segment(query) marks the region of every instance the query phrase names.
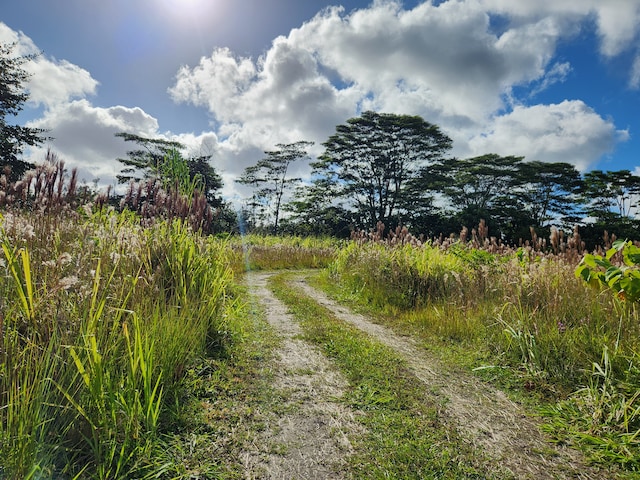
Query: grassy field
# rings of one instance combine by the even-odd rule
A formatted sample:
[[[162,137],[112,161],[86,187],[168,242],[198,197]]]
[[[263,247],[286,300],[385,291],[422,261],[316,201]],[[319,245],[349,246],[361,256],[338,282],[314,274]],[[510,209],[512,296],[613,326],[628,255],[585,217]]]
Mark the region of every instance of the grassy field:
[[[414,243],[394,244],[379,242],[354,242],[339,251],[336,261],[326,270],[324,284],[335,296],[376,316],[394,328],[421,338],[426,347],[473,370],[479,375],[508,389],[522,400],[538,406],[547,423],[546,430],[559,442],[579,444],[592,461],[620,465],[633,473],[640,468],[640,353],[637,348],[640,329],[638,303],[625,301],[606,289],[595,289],[575,276],[577,252],[546,254],[532,250],[501,251],[497,253],[455,243],[446,247],[427,244],[418,246]]]
[[[548,430],[556,440],[580,445],[593,461],[619,465],[632,474],[640,468],[640,373],[637,343],[640,327],[637,303],[624,301],[605,290],[594,290],[573,274],[582,252],[542,253],[532,249],[494,251],[486,246],[451,242],[445,245],[377,241],[260,237],[216,238],[195,233],[179,220],[156,222],[143,227],[136,216],[105,208],[63,208],[36,213],[4,209],[0,221],[0,477],[10,479],[43,478],[242,478],[242,468],[235,456],[250,428],[259,428],[258,405],[268,408],[273,399],[264,365],[278,344],[239,284],[245,269],[322,268],[324,287],[342,300],[366,311],[395,329],[417,336],[425,347],[499,385],[533,405],[545,416]],[[407,384],[402,365],[396,366],[391,379],[366,375],[366,366],[382,356],[357,333],[316,311],[313,303],[298,307],[325,321],[305,324],[309,338],[334,347],[326,353],[350,372],[358,387],[353,403],[374,402],[368,428],[388,422],[388,433],[359,458],[362,466],[381,453],[379,461],[393,466],[425,455],[443,470],[472,475],[474,465],[457,462],[433,420],[431,405]],[[412,438],[402,416],[408,411],[426,423],[408,426],[432,429],[433,438]],[[386,402],[388,391],[403,391],[402,396]],[[393,452],[389,445],[406,444],[406,450]]]

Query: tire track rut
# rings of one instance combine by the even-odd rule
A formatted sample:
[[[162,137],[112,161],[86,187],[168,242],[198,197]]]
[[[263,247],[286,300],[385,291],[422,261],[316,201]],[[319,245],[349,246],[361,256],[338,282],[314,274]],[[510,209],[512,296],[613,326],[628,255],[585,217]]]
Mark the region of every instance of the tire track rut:
[[[336,317],[355,326],[398,353],[407,363],[409,368],[425,387],[442,395],[445,399],[442,413],[446,421],[474,445],[495,461],[498,471],[510,471],[516,478],[537,479],[570,479],[591,480],[612,478],[612,472],[604,473],[586,465],[580,452],[568,447],[557,446],[549,441],[540,430],[538,423],[525,412],[521,406],[511,400],[502,392],[465,373],[453,372],[436,359],[430,356],[410,337],[398,335],[388,328],[374,323],[366,317],[353,312],[329,298],[325,293],[311,287],[300,275],[294,282],[303,293],[334,313]]]
[[[271,415],[266,420],[264,430],[246,446],[242,460],[245,467],[245,479],[306,480],[343,479],[341,472],[352,449],[347,435],[362,429],[353,419],[353,413],[340,401],[348,382],[326,357],[315,347],[300,339],[301,331],[296,321],[287,312],[286,306],[276,299],[266,285],[269,274],[259,273],[247,273],[246,283],[250,291],[262,305],[268,322],[282,338],[282,344],[273,367],[274,387],[285,398],[278,415]]]
[[[282,411],[266,422],[266,427],[248,446],[243,459],[246,470],[245,479],[342,479],[341,472],[352,450],[348,436],[362,434],[362,428],[354,419],[354,412],[339,401],[347,386],[347,381],[318,349],[300,339],[301,331],[296,321],[287,311],[287,307],[275,298],[267,286],[267,279],[273,273],[249,272],[245,279],[250,291],[264,307],[267,320],[284,340],[273,368],[275,386],[286,398]],[[542,434],[536,421],[502,392],[463,372],[453,372],[438,360],[430,356],[411,337],[401,336],[335,302],[324,293],[311,287],[302,273],[292,280],[292,285],[330,311],[338,318],[355,326],[399,354],[415,376],[429,391],[441,397],[441,414],[445,422],[460,433],[464,439],[482,451],[492,462],[488,467],[491,475],[530,479],[569,479],[590,480],[616,478],[611,472],[601,472],[585,464],[580,453],[570,448],[555,446]]]

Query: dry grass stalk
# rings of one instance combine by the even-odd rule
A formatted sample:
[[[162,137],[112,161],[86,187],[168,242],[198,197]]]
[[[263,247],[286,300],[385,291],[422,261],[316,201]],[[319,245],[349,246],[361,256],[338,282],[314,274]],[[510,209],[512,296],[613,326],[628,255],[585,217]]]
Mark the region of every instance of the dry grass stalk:
[[[407,227],[399,226],[385,235],[385,225],[380,221],[372,231],[359,230],[352,232],[350,239],[361,245],[369,242],[384,244],[389,246],[404,245],[412,245],[418,248],[426,244],[446,250],[455,245],[465,245],[471,248],[486,251],[490,253],[502,255],[512,255],[519,251],[530,259],[550,257],[561,259],[571,264],[577,264],[586,252],[586,246],[579,233],[579,227],[575,226],[571,235],[566,235],[565,232],[555,227],[551,227],[549,239],[539,237],[534,227],[530,227],[531,238],[527,240],[521,240],[518,245],[505,244],[501,239],[489,235],[489,229],[485,220],[481,219],[477,227],[470,230],[464,226],[458,235],[452,234],[446,237],[442,234],[438,237],[426,241],[423,236],[416,237],[410,233]],[[616,239],[616,235],[610,235],[605,231],[602,246],[598,247],[594,253],[603,254],[613,243]]]

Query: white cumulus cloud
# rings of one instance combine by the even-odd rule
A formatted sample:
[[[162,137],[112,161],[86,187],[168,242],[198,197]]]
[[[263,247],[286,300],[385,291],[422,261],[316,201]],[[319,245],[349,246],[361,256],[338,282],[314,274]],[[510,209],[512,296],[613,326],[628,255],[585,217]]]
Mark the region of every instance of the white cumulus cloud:
[[[528,159],[572,163],[580,170],[586,169],[604,155],[612,151],[617,141],[625,141],[628,137],[628,132],[616,129],[612,122],[605,120],[580,100],[574,100],[549,105],[517,106],[508,114],[497,116],[492,123],[487,133],[475,136],[469,142],[470,155],[480,155],[490,151],[504,155],[522,155],[526,152]]]
[[[553,105],[526,105],[511,96],[515,86],[529,87],[534,95],[565,79],[572,69],[570,62],[554,60],[558,43],[579,33],[586,23],[596,19],[603,54],[610,55],[620,51],[638,32],[632,21],[638,10],[636,1],[620,8],[627,14],[620,32],[612,28],[610,20],[615,13],[597,1],[542,0],[538,2],[513,2],[509,0],[451,0],[435,5],[427,1],[407,11],[400,2],[380,0],[348,14],[340,6],[325,9],[286,36],[277,37],[267,51],[257,59],[238,56],[227,49],[216,49],[193,67],[182,66],[170,91],[174,100],[207,108],[215,121],[226,171],[241,173],[242,169],[257,160],[256,153],[277,143],[306,139],[322,143],[338,124],[366,109],[419,115],[443,128],[454,140],[456,151],[473,153],[506,152],[546,161],[569,161],[585,169],[626,139],[626,133],[617,130],[611,120],[606,120],[579,100],[569,100]],[[494,30],[491,19],[498,14],[508,19],[501,31]]]
[[[220,150],[218,139],[214,132],[205,132],[198,135],[191,133],[174,134],[170,132],[160,132],[157,119],[138,107],[113,106],[108,108],[95,107],[87,99],[74,101],[48,109],[42,118],[29,123],[29,126],[46,129],[49,136],[53,137],[54,151],[65,161],[68,168],[79,168],[79,178],[89,184],[95,181],[102,187],[117,184],[116,176],[124,166],[117,159],[126,157],[126,151],[138,149],[139,145],[125,141],[120,137],[116,137],[116,133],[126,132],[148,138],[160,138],[181,142],[185,147],[184,154],[189,157],[208,156],[223,158],[227,153]],[[48,144],[39,148],[30,149],[29,160],[33,162],[43,161]],[[215,167],[220,170],[224,167],[220,160]]]
[[[99,82],[92,78],[91,74],[86,70],[65,60],[59,61],[45,55],[41,55],[39,50],[31,39],[22,32],[16,32],[0,21],[0,43],[16,43],[15,55],[36,55],[34,60],[26,63],[21,67],[31,75],[25,86],[29,91],[29,103],[35,105],[42,105],[48,108],[76,98],[84,98],[89,95],[95,94]]]
[[[115,133],[127,132],[149,137],[160,137],[157,120],[140,109],[117,106],[106,108],[94,107],[88,100],[78,100],[59,105],[47,110],[42,118],[29,123],[29,126],[46,129],[48,134],[54,138],[54,151],[63,159],[69,168],[78,167],[79,177],[89,183],[99,179],[101,185],[112,185],[116,182],[115,177],[123,166],[115,159],[125,156],[127,150],[134,149],[135,145],[125,144],[122,138],[115,137]],[[32,149],[30,160],[37,162],[43,160],[45,145],[43,149]]]
[[[567,79],[573,65],[556,55],[559,43],[594,27],[602,56],[609,58],[629,51],[636,54],[636,62],[629,66],[629,86],[640,88],[640,0],[549,0],[527,1],[503,0],[449,0],[439,3],[427,1],[407,10],[400,1],[376,0],[368,7],[348,13],[341,7],[328,7],[287,34],[275,38],[260,57],[242,56],[227,48],[216,47],[196,63],[176,68],[175,82],[167,92],[175,102],[206,109],[212,120],[210,133],[161,132],[157,119],[138,107],[96,107],[86,99],[97,92],[98,83],[89,72],[76,65],[43,55],[29,66],[34,74],[30,81],[31,101],[44,107],[44,114],[31,125],[49,129],[57,152],[73,165],[81,165],[88,180],[98,176],[109,184],[121,167],[114,160],[131,147],[112,135],[119,131],[180,140],[194,154],[213,154],[214,165],[226,180],[225,193],[231,197],[238,192],[233,179],[277,144],[306,140],[316,141],[312,154],[321,152],[321,143],[335,131],[335,126],[367,109],[403,114],[416,114],[439,126],[454,139],[455,155],[477,155],[491,152],[518,155],[537,160],[570,162],[582,169],[588,168],[630,136],[580,99],[569,98],[549,104],[535,104],[537,94]],[[0,23],[0,41],[17,41],[23,55],[39,51],[29,37]],[[515,98],[518,91],[529,91],[527,98]]]

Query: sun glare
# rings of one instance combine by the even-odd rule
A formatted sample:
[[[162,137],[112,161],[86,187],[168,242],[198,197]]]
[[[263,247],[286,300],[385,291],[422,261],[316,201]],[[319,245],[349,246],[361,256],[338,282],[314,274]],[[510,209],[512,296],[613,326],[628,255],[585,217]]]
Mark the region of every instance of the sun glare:
[[[161,6],[166,13],[176,19],[191,17],[191,18],[203,15],[213,15],[217,1],[215,0],[158,0]]]

